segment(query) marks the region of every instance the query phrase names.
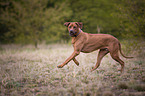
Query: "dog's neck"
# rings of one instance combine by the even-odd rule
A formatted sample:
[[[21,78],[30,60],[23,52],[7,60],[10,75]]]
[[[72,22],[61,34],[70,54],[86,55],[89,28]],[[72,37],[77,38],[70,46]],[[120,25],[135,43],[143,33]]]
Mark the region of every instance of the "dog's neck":
[[[79,31],[76,36],[75,34],[75,37],[72,37],[72,44],[74,44],[77,40],[79,37],[79,36],[82,31],[79,27]]]
[[[79,32],[73,37],[76,37],[80,34],[82,30],[79,28]]]

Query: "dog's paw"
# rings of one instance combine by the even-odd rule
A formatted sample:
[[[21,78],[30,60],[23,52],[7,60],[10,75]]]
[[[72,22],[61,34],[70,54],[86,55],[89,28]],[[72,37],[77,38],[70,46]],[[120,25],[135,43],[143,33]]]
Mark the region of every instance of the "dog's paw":
[[[57,68],[62,68],[62,66],[60,65],[58,65]]]
[[[92,68],[91,72],[97,69],[97,67],[92,67]]]
[[[79,66],[79,63],[76,63],[77,66]]]
[[[93,72],[95,70],[93,69],[90,71]]]

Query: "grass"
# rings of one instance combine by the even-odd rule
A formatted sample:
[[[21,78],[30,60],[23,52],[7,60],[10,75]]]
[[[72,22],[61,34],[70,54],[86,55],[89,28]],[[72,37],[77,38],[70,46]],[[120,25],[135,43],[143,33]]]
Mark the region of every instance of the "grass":
[[[72,60],[68,65],[61,69],[58,69],[57,66],[65,61],[67,57],[69,57],[73,51],[73,47],[68,45],[63,45],[55,44],[53,45],[40,45],[38,49],[34,49],[32,45],[27,46],[9,45],[1,45],[0,50],[0,95],[3,96],[120,96],[141,96],[145,95],[145,68],[144,51],[138,54],[130,54],[136,57],[133,59],[126,59],[121,57],[125,63],[125,69],[122,75],[118,70],[122,67],[111,58],[109,54],[104,57],[99,68],[91,73],[91,70],[95,65],[97,55],[98,51],[86,54],[82,53],[77,57],[77,59],[81,65],[76,66]]]

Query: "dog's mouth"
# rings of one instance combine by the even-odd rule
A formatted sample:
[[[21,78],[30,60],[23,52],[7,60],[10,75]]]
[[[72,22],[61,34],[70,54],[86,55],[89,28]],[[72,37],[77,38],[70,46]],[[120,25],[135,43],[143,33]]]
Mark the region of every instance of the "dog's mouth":
[[[68,34],[72,37],[75,37],[74,33],[70,33]]]
[[[75,35],[77,32],[71,30],[70,32],[69,30],[69,34],[71,37],[75,37]]]

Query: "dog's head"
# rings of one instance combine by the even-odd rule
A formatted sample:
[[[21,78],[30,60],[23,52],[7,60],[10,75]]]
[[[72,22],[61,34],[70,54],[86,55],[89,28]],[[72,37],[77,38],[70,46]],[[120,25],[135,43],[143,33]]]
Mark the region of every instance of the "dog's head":
[[[81,30],[83,26],[82,22],[67,22],[63,24],[68,27],[69,35],[72,37],[76,37],[80,30],[80,28]]]

